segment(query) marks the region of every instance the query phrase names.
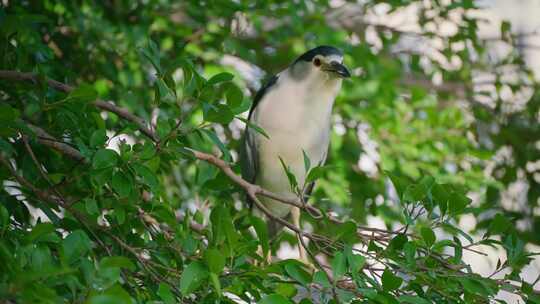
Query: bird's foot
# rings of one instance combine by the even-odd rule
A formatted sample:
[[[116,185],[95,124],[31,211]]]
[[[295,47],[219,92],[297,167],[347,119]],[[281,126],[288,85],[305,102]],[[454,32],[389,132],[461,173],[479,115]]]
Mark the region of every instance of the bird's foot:
[[[270,249],[265,255],[264,253],[261,246],[259,246],[257,250],[257,255],[258,255],[263,258],[255,260],[254,264],[257,266],[259,266],[268,265],[272,263],[272,255]]]
[[[313,273],[317,271],[318,269],[311,261],[307,260],[302,260],[302,262],[306,267],[308,272]]]

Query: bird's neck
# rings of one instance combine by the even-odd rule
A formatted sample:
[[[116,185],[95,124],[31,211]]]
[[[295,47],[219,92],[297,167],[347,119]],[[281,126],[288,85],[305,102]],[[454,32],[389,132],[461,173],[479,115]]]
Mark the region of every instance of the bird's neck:
[[[304,102],[306,107],[314,110],[321,115],[330,116],[336,96],[338,95],[342,83],[341,79],[329,77],[328,75],[317,75],[318,78],[311,81],[306,82],[306,86],[304,89],[304,94],[305,98],[300,102]]]
[[[286,73],[282,73],[276,88],[269,90],[268,94],[257,108],[255,114],[255,122],[264,128],[275,130],[289,131],[307,127],[315,130],[321,130],[327,128],[330,124],[331,114],[334,102],[341,85],[341,79],[306,79],[298,81]],[[264,112],[264,116],[259,114]]]

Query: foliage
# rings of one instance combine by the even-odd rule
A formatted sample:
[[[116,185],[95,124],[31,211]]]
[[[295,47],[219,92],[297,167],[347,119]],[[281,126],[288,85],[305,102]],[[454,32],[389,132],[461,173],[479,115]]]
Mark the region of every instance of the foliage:
[[[260,1],[147,1],[145,5],[132,1],[45,1],[4,1],[0,11],[0,175],[0,300],[27,303],[85,302],[92,303],[230,303],[241,300],[251,303],[489,303],[502,290],[518,294],[526,303],[540,303],[540,295],[519,274],[533,256],[524,249],[527,242],[540,244],[540,217],[534,212],[540,193],[536,170],[527,165],[539,159],[538,84],[515,49],[494,59],[489,50],[495,42],[513,47],[518,37],[503,22],[500,37],[481,39],[478,35],[479,20],[466,13],[476,9],[472,1],[455,1],[447,6],[438,1],[366,1],[337,8],[327,1],[290,2]],[[257,248],[275,253],[283,242],[297,243],[290,232],[270,240],[264,223],[242,204],[244,188],[227,174],[240,171],[234,160],[257,79],[238,66],[254,65],[271,74],[278,72],[302,52],[321,43],[343,48],[347,65],[356,68],[353,80],[346,83],[334,109],[334,129],[328,167],[312,167],[309,175],[318,185],[310,202],[318,209],[303,213],[304,225],[313,229],[305,238],[310,253],[324,256],[324,265],[313,271],[294,259],[267,263]],[[504,249],[507,258],[498,262],[491,277],[481,277],[462,261],[463,251],[474,251],[480,245]],[[419,31],[410,32],[370,22],[364,17],[381,8],[391,13],[415,7]],[[528,184],[521,206],[507,206],[500,197],[516,181]],[[477,220],[474,231],[460,231],[459,219],[467,214]],[[372,215],[384,220],[387,230],[365,227]],[[454,30],[445,35],[431,29],[450,22]],[[366,170],[358,160],[367,157],[375,162],[375,170]],[[403,41],[413,38],[423,47],[408,47]],[[512,107],[519,92],[526,101]],[[479,194],[475,203],[469,198],[471,193]],[[225,162],[219,163],[211,155],[219,155]]]

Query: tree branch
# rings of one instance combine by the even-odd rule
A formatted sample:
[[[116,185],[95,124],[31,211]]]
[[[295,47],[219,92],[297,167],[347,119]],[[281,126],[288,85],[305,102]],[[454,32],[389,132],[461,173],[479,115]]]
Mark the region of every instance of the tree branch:
[[[132,113],[127,108],[120,107],[106,101],[100,100],[98,99],[92,103],[99,109],[113,113],[132,123],[136,124],[139,130],[154,141],[159,143],[159,137],[156,133],[149,129],[145,121]],[[0,79],[5,79],[31,82],[35,85],[41,81],[41,76],[33,73],[28,73],[6,70],[0,70]],[[68,93],[74,90],[74,87],[46,77],[44,81],[51,87],[59,91]]]
[[[290,205],[306,210],[311,214],[315,214],[315,217],[322,217],[322,212],[318,209],[310,205],[304,204],[299,198],[293,199],[283,197],[264,189],[257,185],[248,182],[234,172],[230,166],[224,161],[216,156],[191,149],[189,149],[197,159],[205,161],[217,167],[232,180],[246,191],[250,195],[261,195],[281,202]]]
[[[37,135],[36,138],[39,143],[45,146],[52,148],[73,159],[84,163],[88,163],[88,160],[76,149],[67,144],[60,141],[39,127],[38,127],[29,123],[26,125]]]
[[[148,128],[147,124],[144,119],[140,118],[137,116],[131,113],[128,109],[120,107],[108,102],[100,100],[97,100],[93,102],[95,106],[103,110],[114,113],[124,119],[133,123],[137,125],[138,129],[145,135],[152,139],[156,143],[160,141],[159,136],[149,128]]]
[[[0,153],[0,163],[4,165],[8,169],[12,175],[20,185],[27,188],[33,192],[38,198],[44,201],[48,202],[64,207],[65,205],[62,199],[49,193],[46,191],[41,190],[36,187],[22,176],[18,174],[15,168],[11,165],[10,161],[6,158]]]

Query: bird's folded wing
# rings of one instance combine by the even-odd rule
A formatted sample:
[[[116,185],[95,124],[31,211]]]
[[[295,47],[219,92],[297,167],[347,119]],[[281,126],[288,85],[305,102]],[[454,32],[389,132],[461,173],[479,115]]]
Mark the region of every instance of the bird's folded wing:
[[[247,181],[251,183],[255,183],[259,169],[259,159],[257,147],[255,130],[251,130],[246,124],[246,128],[241,149],[240,157],[242,172],[242,177]],[[270,78],[259,90],[256,94],[249,112],[248,119],[253,124],[253,114],[255,109],[259,103],[264,97],[270,88],[276,84],[279,76],[275,75]],[[252,207],[253,203],[249,197],[247,197],[248,204]]]

